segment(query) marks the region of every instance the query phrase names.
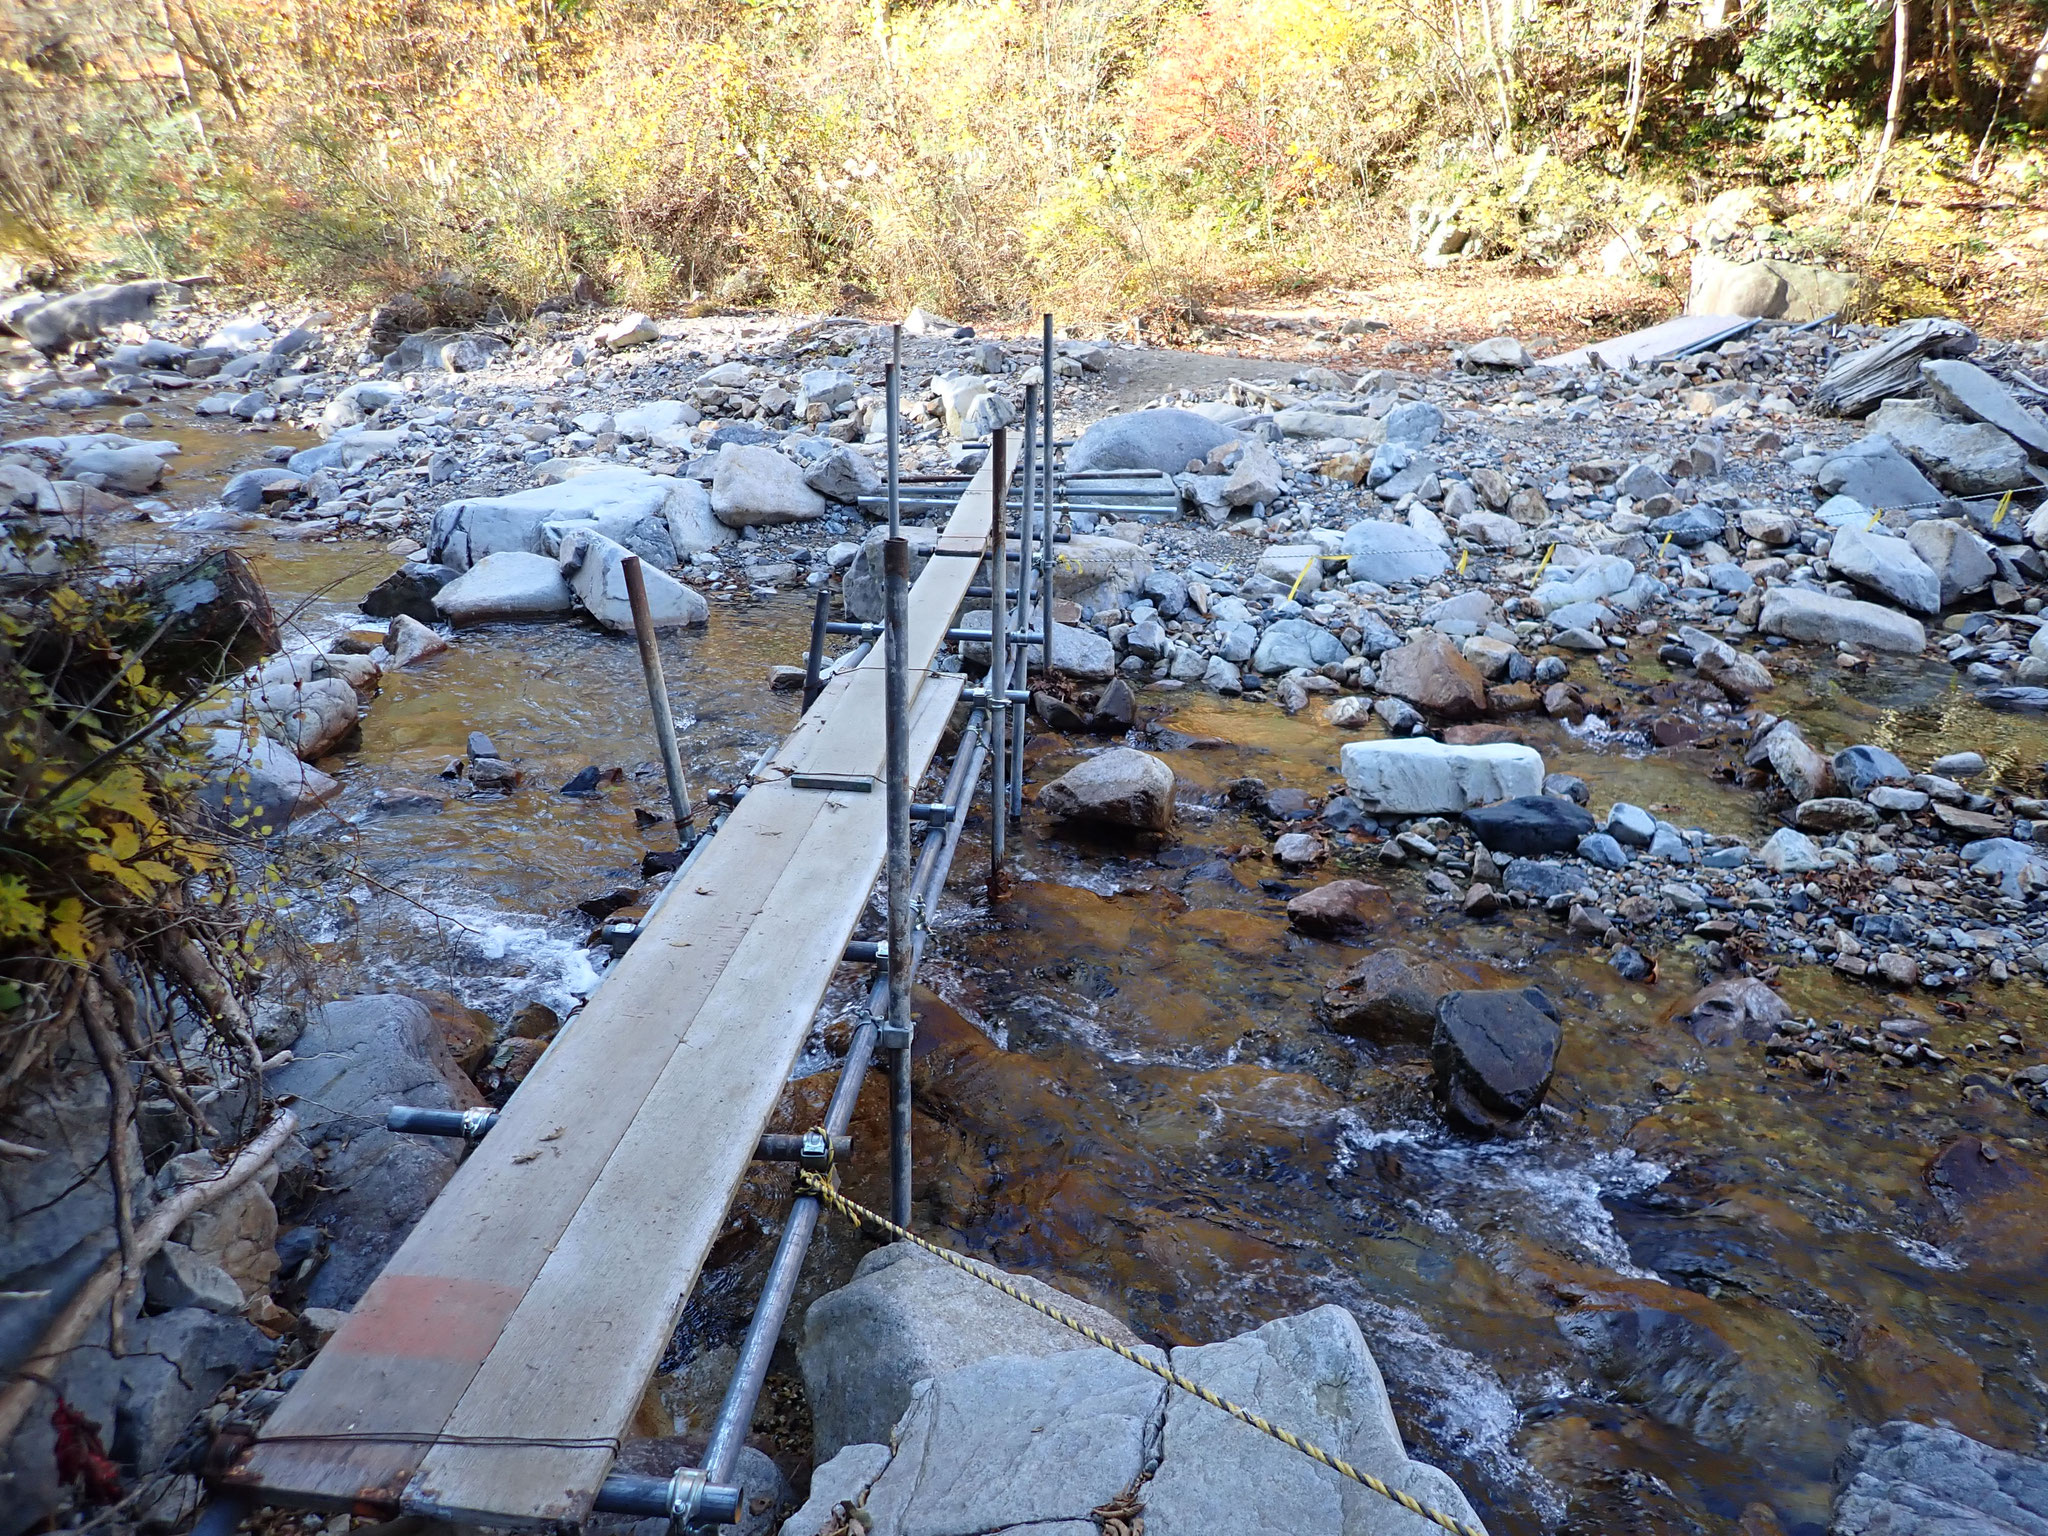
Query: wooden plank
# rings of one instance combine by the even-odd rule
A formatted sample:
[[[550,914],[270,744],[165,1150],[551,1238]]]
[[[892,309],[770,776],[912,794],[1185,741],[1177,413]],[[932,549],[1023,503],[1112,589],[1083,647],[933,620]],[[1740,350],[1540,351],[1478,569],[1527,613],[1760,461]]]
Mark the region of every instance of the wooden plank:
[[[630,1420],[717,1234],[884,860],[886,797],[837,792],[822,795],[823,809],[765,909],[731,958],[616,1152],[518,1307],[447,1427],[453,1438],[617,1436]],[[451,1443],[430,1450],[403,1501],[408,1512],[459,1521],[538,1528],[584,1520],[612,1459],[609,1451],[526,1445],[511,1448]],[[954,677],[935,679],[919,699],[912,721],[911,770],[920,774],[934,753],[962,684]]]
[[[677,891],[512,1098],[490,1136],[472,1153],[278,1411],[233,1478],[285,1502],[329,1509],[391,1508],[425,1452],[417,1440],[440,1433],[512,1313],[613,1154],[723,967],[775,896],[777,885],[823,806],[823,796],[766,784],[748,794],[692,870],[689,888]],[[324,1437],[395,1436],[353,1443]]]
[[[1539,360],[1539,367],[1582,367],[1591,365],[1595,353],[1610,369],[1621,369],[1662,360],[1689,348],[1713,344],[1741,335],[1759,323],[1755,319],[1723,315],[1682,315],[1650,327]]]
[[[763,768],[763,776],[779,776],[794,772],[877,776],[884,766],[882,723],[886,688],[886,657],[879,643],[859,666],[828,684],[829,710],[823,695],[814,707],[817,729],[794,732]],[[975,561],[933,557],[911,587],[908,660],[913,698],[922,685],[979,567]],[[986,462],[960,499],[941,536],[941,541],[978,549],[985,546],[993,516],[991,466]]]

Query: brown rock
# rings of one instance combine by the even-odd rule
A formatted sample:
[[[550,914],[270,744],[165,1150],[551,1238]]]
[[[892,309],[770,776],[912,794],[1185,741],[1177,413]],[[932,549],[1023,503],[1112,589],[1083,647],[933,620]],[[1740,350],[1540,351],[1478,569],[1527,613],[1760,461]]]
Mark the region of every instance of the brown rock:
[[[1520,744],[1528,733],[1522,728],[1496,723],[1475,723],[1448,726],[1441,734],[1441,740],[1450,745],[1479,745],[1503,743]]]
[[[1897,953],[1886,953],[1875,957],[1873,968],[1878,976],[1889,985],[1904,988],[1916,986],[1920,979],[1919,963],[1910,956]]]
[[[468,1006],[448,992],[414,989],[404,993],[426,1007],[437,1031],[451,1056],[464,1073],[473,1074],[486,1060],[496,1035],[496,1026],[489,1016]]]
[[[1428,1041],[1434,1029],[1437,1004],[1446,995],[1470,985],[1450,967],[1391,945],[1374,953],[1331,978],[1322,1001],[1322,1015],[1332,1030],[1382,1041],[1404,1040],[1416,1043]]]
[[[1543,694],[1542,705],[1545,713],[1553,718],[1561,718],[1576,722],[1584,718],[1587,711],[1580,688],[1575,684],[1568,682],[1559,682],[1549,686]]]
[[[1380,691],[1399,697],[1420,709],[1456,720],[1482,715],[1488,706],[1485,682],[1474,665],[1463,657],[1449,638],[1433,632],[1383,655],[1377,666]]]
[[[1483,883],[1476,883],[1468,888],[1463,899],[1463,911],[1468,917],[1483,918],[1495,914],[1499,908],[1499,896],[1491,886]]]
[[[1388,922],[1392,914],[1390,898],[1385,888],[1355,879],[1340,879],[1323,885],[1292,899],[1287,906],[1288,919],[1295,929],[1311,936],[1334,939],[1367,932]]]
[[[1488,701],[1490,709],[1496,713],[1526,713],[1535,711],[1541,706],[1541,700],[1533,687],[1525,684],[1506,684],[1488,688]]]

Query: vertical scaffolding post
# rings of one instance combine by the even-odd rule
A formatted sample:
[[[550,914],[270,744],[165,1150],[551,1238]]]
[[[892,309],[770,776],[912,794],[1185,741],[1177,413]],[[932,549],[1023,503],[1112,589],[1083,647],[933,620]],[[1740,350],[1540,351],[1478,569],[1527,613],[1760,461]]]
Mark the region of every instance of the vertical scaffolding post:
[[[1023,642],[1016,670],[1022,685],[1028,689],[1031,665],[1034,536],[1034,517],[1036,493],[1037,386],[1027,385],[1024,392],[1024,436],[1021,454],[1022,481],[1019,494],[1018,626]],[[1024,743],[1027,714],[1021,707],[1012,718],[1009,815],[1021,819]],[[1006,587],[1007,571],[1000,578]],[[1041,671],[1045,661],[1041,654]]]
[[[657,636],[651,618],[640,558],[629,554],[621,562],[659,748],[667,782],[679,846],[688,847],[691,805],[659,652]]]
[[[997,428],[991,431],[989,457],[993,513],[990,556],[992,589],[990,663],[986,688],[992,734],[990,804],[991,851],[990,900],[996,900],[1004,857],[1009,804],[1006,791],[1009,666],[1008,641],[1008,585],[1006,523],[1007,509],[1007,429]]]
[[[907,1225],[911,1216],[911,1169],[910,1000],[913,914],[910,887],[909,685],[907,661],[910,547],[900,531],[899,362],[891,360],[886,378],[888,537],[884,545],[886,754],[888,922],[888,1013],[877,1037],[887,1051],[890,1077],[890,1155],[892,1220]],[[900,330],[891,349],[900,357]]]
[[[1053,316],[1049,313],[1043,317],[1042,371],[1045,383],[1041,398],[1043,470],[1040,481],[1043,509],[1040,585],[1043,614],[1041,633],[1044,646],[1042,661],[1048,673],[1052,667],[1054,534],[1056,521],[1054,467],[1054,366],[1056,361]]]

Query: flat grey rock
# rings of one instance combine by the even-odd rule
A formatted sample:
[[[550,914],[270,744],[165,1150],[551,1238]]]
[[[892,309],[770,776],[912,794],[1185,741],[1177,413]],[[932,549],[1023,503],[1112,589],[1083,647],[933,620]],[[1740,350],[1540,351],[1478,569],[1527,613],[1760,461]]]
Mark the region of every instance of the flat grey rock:
[[[1830,1529],[1833,1536],[2048,1536],[2048,1462],[1993,1448],[1948,1428],[1896,1421],[1857,1434],[1850,1444],[1855,1466],[1838,1498]]]

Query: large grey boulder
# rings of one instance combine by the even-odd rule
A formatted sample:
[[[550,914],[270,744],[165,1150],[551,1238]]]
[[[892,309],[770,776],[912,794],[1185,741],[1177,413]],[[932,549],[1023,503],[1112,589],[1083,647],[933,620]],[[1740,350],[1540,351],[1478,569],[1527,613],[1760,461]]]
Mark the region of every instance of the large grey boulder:
[[[211,817],[246,835],[264,836],[283,831],[296,816],[307,814],[341,794],[339,782],[299,758],[291,749],[265,733],[220,728],[209,732],[207,775],[199,794]]]
[[[1107,637],[1089,629],[1055,622],[1051,630],[1052,670],[1082,681],[1108,681],[1114,676],[1116,667],[1115,649]]]
[[[1444,548],[1423,533],[1405,524],[1362,520],[1346,530],[1340,549],[1349,559],[1349,573],[1352,580],[1369,581],[1390,586],[1400,582],[1432,579],[1449,569],[1449,558]]]
[[[1205,458],[1214,449],[1239,440],[1239,433],[1193,412],[1169,407],[1111,416],[1089,427],[1068,453],[1067,466],[1070,472],[1107,470],[1152,469],[1171,476],[1186,471],[1191,461]]]
[[[805,484],[830,501],[847,505],[856,505],[861,497],[879,495],[885,490],[884,482],[867,456],[852,446],[841,444],[825,454],[804,475]]]
[[[310,763],[332,751],[358,724],[360,701],[352,685],[337,677],[323,676],[304,680],[272,683],[254,690],[249,696],[249,710],[265,734],[292,750],[301,759]]]
[[[812,1413],[816,1459],[823,1464],[850,1444],[887,1441],[892,1427],[910,1406],[914,1385],[974,1362],[998,1356],[1037,1358],[1090,1347],[1083,1338],[907,1243],[897,1243],[864,1256],[849,1284],[818,1299],[806,1315],[799,1360]],[[1119,1319],[1028,1276],[1010,1276],[1019,1287],[1128,1345],[1138,1343]]]
[[[825,498],[806,483],[804,468],[770,447],[729,444],[720,449],[710,495],[713,514],[728,527],[769,526],[819,519],[828,510]]]
[[[446,619],[458,624],[498,619],[547,617],[569,612],[574,606],[573,595],[555,560],[540,554],[506,551],[486,555],[470,569],[435,594],[434,606]]]
[[[1824,463],[1818,475],[1818,484],[1828,496],[1844,495],[1875,511],[1940,505],[1944,499],[1942,492],[1886,437],[1879,435],[1858,440]]]
[[[456,1066],[426,1004],[399,994],[372,994],[339,999],[315,1011],[294,1047],[294,1060],[268,1078],[274,1096],[294,1095],[301,1127],[278,1161],[287,1178],[302,1172],[317,1189],[303,1219],[329,1233],[330,1255],[311,1281],[307,1306],[352,1307],[460,1162],[458,1148],[438,1139],[385,1131],[385,1114],[393,1104],[461,1110],[481,1104],[481,1096]]]
[[[1456,1519],[1478,1526],[1478,1517],[1448,1474],[1408,1457],[1381,1374],[1350,1311],[1326,1305],[1221,1343],[1175,1348],[1170,1363],[1185,1375]],[[1207,1536],[1226,1530],[1246,1536],[1424,1536],[1441,1528],[1178,1390],[1168,1397],[1160,1467],[1142,1490],[1147,1536]]]
[[[1845,527],[1836,531],[1827,560],[1829,571],[1899,607],[1928,616],[1939,612],[1941,605],[1940,577],[1923,561],[1906,539],[1855,527]]]
[[[1067,544],[1055,546],[1052,583],[1054,596],[1074,602],[1085,613],[1123,605],[1143,591],[1143,585],[1152,568],[1152,557],[1142,546],[1106,535],[1074,534]]]
[[[1953,414],[1996,427],[2021,444],[2034,457],[2048,463],[2048,424],[2037,413],[2020,405],[2002,384],[1980,368],[1961,359],[1928,359],[1920,364],[1920,373],[1934,399]]]
[[[1905,531],[1905,541],[1938,578],[1940,604],[1944,609],[1989,586],[1999,573],[1987,542],[1958,520],[1932,519],[1914,523]]]
[[[900,1421],[873,1442],[850,1444],[815,1469],[808,1502],[782,1526],[782,1536],[820,1536],[841,1501],[863,1507],[873,1536],[1094,1536],[1101,1524],[1091,1512],[1131,1492],[1152,1536],[1205,1536],[1226,1531],[1265,1536],[1419,1536],[1439,1528],[1108,1352],[1086,1347],[1037,1357],[1021,1352],[976,1360],[918,1383]],[[1433,1508],[1477,1526],[1476,1516],[1447,1475],[1407,1458],[1382,1380],[1355,1320],[1339,1307],[1325,1307],[1223,1342],[1173,1350],[1172,1365],[1193,1379],[1299,1434]],[[997,1326],[1030,1319],[1022,1306],[985,1291],[1009,1312],[990,1315]]]
[[[883,575],[883,555],[887,537],[887,527],[873,529],[864,539],[842,578],[842,601],[849,619],[876,624],[884,619],[886,598]],[[904,527],[902,533],[910,548],[909,579],[913,584],[929,562],[937,542],[938,530],[927,527]]]
[[[1852,1469],[1838,1496],[1830,1528],[1831,1536],[2048,1536],[2048,1462],[1991,1447],[1947,1427],[1895,1421],[1857,1433],[1851,1440]]]
[[[584,523],[664,567],[674,565],[680,556],[705,551],[737,536],[712,518],[705,492],[695,481],[651,474],[624,465],[591,471],[555,483],[497,497],[471,498],[447,503],[437,513],[429,540],[429,558],[462,572],[489,554],[502,552],[553,553],[564,524]]]
[[[573,525],[561,541],[557,564],[580,605],[600,625],[616,632],[634,632],[635,626],[623,564],[631,553],[626,547],[588,528]],[[698,625],[708,620],[708,603],[702,596],[665,572],[643,563],[641,572],[651,624],[657,629]]]
[[[69,456],[64,465],[65,476],[75,479],[87,475],[99,476],[108,489],[129,494],[140,494],[155,488],[161,481],[164,470],[164,459],[146,447],[132,447],[87,449]]]
[[[1692,260],[1687,315],[1719,315],[1781,319],[1808,323],[1841,311],[1856,296],[1860,280],[1852,274],[1780,260],[1737,262],[1701,251]]]
[[[1811,643],[1858,645],[1895,654],[1918,655],[1926,646],[1924,626],[1908,615],[1874,604],[1789,586],[1777,586],[1766,593],[1758,621],[1760,632]]]
[[[1135,749],[1118,747],[1097,754],[1039,790],[1037,804],[1060,819],[1155,833],[1167,832],[1173,823],[1176,779],[1172,768],[1160,759]]]
[[[1345,743],[1340,752],[1341,771],[1352,794],[1369,809],[1400,815],[1459,814],[1475,806],[1509,798],[1540,794],[1544,776],[1543,760],[1535,749],[1515,743],[1456,745],[1424,737]]]
[[[2028,454],[2016,441],[1995,426],[1947,418],[1919,400],[1895,399],[1884,402],[1865,422],[1871,431],[1888,437],[1941,486],[1959,496],[1994,494],[2029,484]]]

